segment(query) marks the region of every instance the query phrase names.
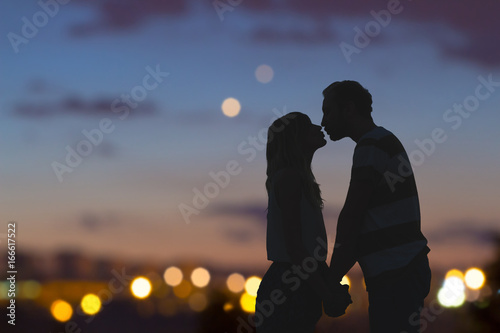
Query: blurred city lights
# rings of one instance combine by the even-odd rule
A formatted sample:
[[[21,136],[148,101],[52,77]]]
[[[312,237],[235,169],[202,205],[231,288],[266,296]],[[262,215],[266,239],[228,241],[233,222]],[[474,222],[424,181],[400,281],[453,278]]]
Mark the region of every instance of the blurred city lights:
[[[194,293],[194,294],[190,296],[188,302],[191,309],[196,312],[200,312],[204,310],[206,308],[207,304],[207,299],[205,295],[206,294],[198,293]]]
[[[475,290],[482,288],[485,282],[485,276],[483,272],[480,269],[476,268],[472,268],[468,270],[467,270],[465,274],[465,282],[468,288]]]
[[[73,310],[71,306],[68,302],[61,300],[57,300],[52,303],[50,310],[52,315],[57,321],[64,322],[68,321],[72,316],[73,312]]]
[[[27,281],[19,282],[19,286],[20,294],[24,297],[30,299],[35,299],[40,295],[41,291],[41,287],[40,283],[34,280],[29,280]]]
[[[164,275],[164,279],[167,285],[174,287],[180,284],[183,278],[183,274],[181,270],[177,267],[173,266],[165,270]]]
[[[207,286],[210,280],[210,273],[204,268],[201,267],[194,269],[191,275],[191,280],[194,286],[201,288]]]
[[[351,284],[350,280],[347,275],[344,275],[340,283],[342,284],[346,284],[350,286]]]
[[[245,279],[241,274],[237,273],[232,273],[227,279],[227,286],[230,291],[234,293],[238,293],[244,290],[245,286]]]
[[[258,66],[255,72],[256,79],[260,82],[265,84],[269,82],[273,79],[274,73],[272,68],[268,65],[263,64],[263,65]]]
[[[228,302],[226,302],[223,307],[223,309],[225,312],[229,312],[229,311],[233,310],[234,307],[232,303]]]
[[[180,284],[173,288],[174,294],[179,298],[187,298],[191,292],[192,288],[191,284],[186,280],[182,280]]]
[[[89,315],[93,315],[99,312],[99,311],[101,307],[101,301],[97,295],[93,294],[86,294],[82,299],[80,304],[83,311],[85,313]]]
[[[256,276],[252,276],[247,279],[244,287],[247,293],[252,296],[255,297],[257,296],[257,292],[260,285],[261,280],[262,279]]]
[[[147,278],[143,277],[136,277],[132,282],[131,287],[131,291],[134,297],[141,299],[148,297],[152,289],[152,287],[151,283]]]
[[[234,117],[238,115],[241,109],[241,106],[238,100],[234,98],[226,98],[222,104],[222,108],[223,114],[227,116],[228,117]]]
[[[175,300],[173,299],[163,299],[165,300],[161,300],[158,306],[159,313],[165,316],[174,316],[177,312],[177,304]]]
[[[474,302],[478,300],[480,295],[480,291],[479,290],[475,290],[471,289],[467,288],[469,289],[466,289],[465,294],[466,300],[469,302]]]
[[[462,305],[465,301],[466,297],[465,292],[465,286],[463,281],[459,277],[455,276],[451,276],[445,280],[442,288],[438,292],[438,302],[444,307],[458,307]]]
[[[464,279],[464,275],[460,270],[456,269],[452,269],[448,271],[445,276],[445,280],[451,277],[457,277],[463,281]]]
[[[246,292],[241,295],[240,300],[240,305],[243,311],[250,313],[251,313],[255,312],[256,298],[256,296],[250,295],[250,294]]]

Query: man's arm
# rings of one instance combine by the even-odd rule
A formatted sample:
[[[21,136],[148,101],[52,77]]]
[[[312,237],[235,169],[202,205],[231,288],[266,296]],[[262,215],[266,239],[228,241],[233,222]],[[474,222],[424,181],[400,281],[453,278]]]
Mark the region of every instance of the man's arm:
[[[375,184],[370,181],[357,181],[351,180],[348,192],[344,206],[339,216],[337,227],[337,231],[335,245],[330,264],[330,279],[336,282],[340,282],[342,278],[352,267],[357,262],[356,254],[357,242],[361,229],[362,223],[372,198],[375,188]]]

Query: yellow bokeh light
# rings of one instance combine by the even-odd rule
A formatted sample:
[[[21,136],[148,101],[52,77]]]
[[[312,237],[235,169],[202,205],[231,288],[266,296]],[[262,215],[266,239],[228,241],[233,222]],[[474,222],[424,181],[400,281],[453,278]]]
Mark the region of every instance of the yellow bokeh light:
[[[222,108],[223,114],[227,116],[228,117],[234,117],[238,115],[241,109],[241,106],[238,100],[234,98],[226,98],[222,104]]]
[[[180,284],[173,288],[174,294],[179,298],[184,298],[188,297],[191,292],[192,288],[191,284],[187,281],[186,280],[182,280]]]
[[[193,270],[193,271],[191,275],[191,280],[194,286],[202,288],[203,287],[207,286],[210,280],[210,273],[204,268],[200,267]]]
[[[164,279],[167,285],[174,287],[180,284],[183,278],[183,274],[181,270],[177,267],[172,266],[165,270],[164,275]]]
[[[223,309],[225,312],[229,312],[229,311],[233,310],[234,307],[232,303],[228,302],[226,302],[223,307]]]
[[[207,298],[204,294],[200,293],[196,293],[192,295],[191,295],[188,300],[189,306],[192,310],[196,312],[200,312],[204,310],[206,308],[207,304]]]
[[[146,278],[144,277],[136,277],[132,282],[131,287],[131,291],[134,296],[135,297],[141,299],[148,297],[151,292],[152,288],[151,282]]]
[[[80,304],[83,312],[89,315],[93,315],[99,312],[99,311],[101,307],[101,301],[99,297],[94,294],[86,294],[82,299]]]
[[[245,287],[246,292],[250,295],[256,297],[259,286],[260,286],[261,278],[260,278],[256,276],[251,276],[246,280]]]
[[[351,284],[351,282],[347,275],[344,275],[344,276],[341,281],[340,283],[343,284],[345,284],[350,286]]]
[[[229,290],[234,293],[238,293],[244,290],[245,286],[245,279],[241,274],[237,273],[232,273],[227,279],[226,283]]]
[[[464,275],[460,270],[456,269],[452,269],[448,271],[445,276],[445,280],[451,277],[456,277],[462,280],[463,282],[464,278]]]
[[[73,312],[73,310],[71,306],[68,302],[61,300],[57,300],[52,303],[50,310],[52,315],[57,321],[64,322],[68,321],[72,316]]]
[[[255,312],[256,298],[256,297],[251,295],[246,292],[242,294],[240,298],[240,305],[243,311],[250,313],[251,313]]]
[[[265,84],[269,82],[273,79],[274,73],[273,69],[268,65],[263,64],[263,65],[258,66],[255,72],[256,79],[260,82]]]
[[[483,287],[485,282],[485,276],[483,272],[480,269],[476,268],[472,268],[468,270],[467,270],[465,274],[465,282],[468,288],[475,290],[477,290]]]

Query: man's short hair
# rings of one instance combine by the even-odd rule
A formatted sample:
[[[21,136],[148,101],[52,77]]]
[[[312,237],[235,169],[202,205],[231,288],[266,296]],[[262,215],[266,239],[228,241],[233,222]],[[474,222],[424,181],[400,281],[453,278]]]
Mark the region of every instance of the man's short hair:
[[[324,98],[332,98],[337,104],[339,108],[344,108],[348,103],[352,102],[361,115],[371,117],[372,107],[372,96],[366,88],[356,81],[348,80],[338,81],[331,84],[325,89],[323,91]]]

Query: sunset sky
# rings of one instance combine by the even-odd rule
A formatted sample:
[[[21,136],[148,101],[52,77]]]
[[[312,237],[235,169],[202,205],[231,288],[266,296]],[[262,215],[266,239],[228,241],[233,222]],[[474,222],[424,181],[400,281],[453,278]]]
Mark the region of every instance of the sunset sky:
[[[0,162],[0,216],[5,234],[7,221],[18,221],[18,251],[77,249],[86,254],[133,260],[148,258],[167,262],[189,259],[224,267],[266,267],[265,234],[267,197],[265,190],[265,154],[263,134],[276,115],[298,110],[309,115],[314,123],[321,123],[322,90],[333,81],[351,79],[359,81],[373,94],[374,121],[397,135],[412,158],[421,202],[423,233],[429,238],[431,264],[443,267],[481,265],[491,257],[491,236],[500,230],[500,131],[500,44],[499,1],[452,1],[279,1],[247,0],[167,1],[42,0],[2,2],[0,61]],[[312,166],[325,200],[324,216],[329,239],[334,240],[336,221],[347,191],[354,142],[348,139],[327,145],[316,153]],[[229,96],[238,100],[242,109],[236,117],[223,115],[221,104]],[[211,175],[225,173],[230,168],[229,184],[216,185]],[[255,75],[258,66],[269,65],[264,79]],[[67,155],[77,148],[88,154],[80,159]],[[187,218],[180,212],[188,206],[197,211]],[[209,197],[204,204],[197,193],[209,190]]]

